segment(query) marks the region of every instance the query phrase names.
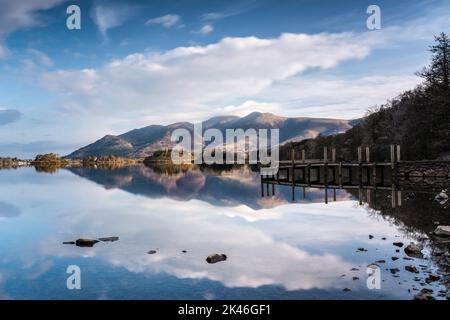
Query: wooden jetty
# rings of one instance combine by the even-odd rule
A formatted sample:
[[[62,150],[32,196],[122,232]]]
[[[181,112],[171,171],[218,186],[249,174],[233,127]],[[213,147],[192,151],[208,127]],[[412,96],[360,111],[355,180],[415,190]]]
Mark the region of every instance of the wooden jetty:
[[[328,192],[332,192],[334,201],[336,198],[336,189],[359,189],[360,203],[364,192],[369,194],[378,190],[384,190],[391,191],[392,207],[401,206],[402,196],[402,191],[419,192],[434,192],[439,189],[441,185],[423,188],[419,190],[407,185],[409,189],[405,189],[404,178],[408,176],[409,172],[416,172],[414,162],[402,162],[400,146],[390,145],[390,162],[370,162],[370,147],[358,147],[358,161],[348,162],[336,162],[336,149],[324,147],[323,160],[307,160],[303,149],[301,153],[301,159],[295,159],[295,151],[291,149],[291,160],[279,161],[279,168],[277,174],[273,176],[261,176],[261,195],[270,195],[270,186],[272,187],[271,194],[275,195],[275,185],[292,186],[292,200],[295,200],[296,187],[302,188],[302,194],[305,198],[306,188],[319,188],[324,189],[324,201],[328,204]],[[409,171],[401,170],[407,167]],[[450,164],[446,164],[449,168]]]

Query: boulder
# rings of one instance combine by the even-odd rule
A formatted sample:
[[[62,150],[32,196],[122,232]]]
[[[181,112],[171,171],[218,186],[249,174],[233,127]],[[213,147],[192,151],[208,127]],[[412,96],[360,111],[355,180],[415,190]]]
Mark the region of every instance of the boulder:
[[[431,293],[425,293],[422,292],[418,293],[418,294],[414,296],[414,300],[435,300],[435,299],[432,295]]]
[[[443,225],[439,226],[434,230],[434,234],[438,236],[445,237],[450,237],[450,226],[441,226]]]
[[[419,272],[416,267],[411,265],[407,265],[406,267],[405,265],[405,270],[413,273],[419,273]]]
[[[423,256],[422,252],[423,248],[421,245],[410,243],[404,250],[407,255],[410,256],[415,257],[419,257],[419,258]]]
[[[442,205],[446,203],[448,201],[449,197],[447,194],[447,190],[442,190],[437,196],[436,194],[435,201]]]
[[[213,264],[218,262],[225,261],[227,258],[228,257],[224,254],[219,254],[215,253],[217,254],[212,254],[207,257],[206,260],[209,264]]]
[[[75,242],[76,246],[83,247],[92,247],[97,243],[100,241],[93,239],[77,239]]]
[[[427,283],[438,281],[439,281],[441,277],[437,275],[433,274],[430,274],[426,280]]]

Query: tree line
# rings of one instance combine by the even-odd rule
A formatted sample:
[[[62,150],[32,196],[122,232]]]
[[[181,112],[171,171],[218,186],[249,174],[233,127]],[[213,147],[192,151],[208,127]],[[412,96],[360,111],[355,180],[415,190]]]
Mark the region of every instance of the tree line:
[[[290,159],[292,147],[296,152],[297,156],[304,148],[307,158],[316,159],[322,159],[324,146],[336,148],[338,161],[344,161],[356,160],[358,146],[370,146],[373,161],[380,161],[387,160],[389,156],[388,151],[390,144],[400,145],[402,152],[402,160],[413,160],[450,159],[450,40],[448,34],[442,33],[435,37],[435,43],[430,47],[431,61],[429,65],[415,74],[424,79],[423,83],[415,88],[404,93],[382,105],[370,108],[367,113],[354,127],[343,133],[330,136],[324,136],[320,135],[316,138],[288,144],[281,147],[281,159]]]

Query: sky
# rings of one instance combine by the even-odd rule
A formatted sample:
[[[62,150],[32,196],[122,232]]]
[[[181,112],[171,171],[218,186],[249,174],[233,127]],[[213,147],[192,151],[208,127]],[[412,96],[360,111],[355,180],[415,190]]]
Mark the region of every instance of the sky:
[[[0,156],[33,157],[36,153],[54,152],[65,155],[108,134],[117,134],[152,124],[167,124],[183,121],[200,121],[216,115],[244,115],[257,111],[292,117],[317,117],[351,119],[362,117],[370,107],[382,104],[406,90],[414,88],[421,80],[413,74],[429,63],[428,47],[433,43],[433,36],[441,32],[450,32],[450,4],[446,0],[392,1],[238,0],[176,0],[130,1],[0,0]],[[67,9],[71,5],[78,5],[81,11],[81,30],[69,30],[66,25]],[[381,11],[381,30],[367,29],[367,7],[377,5]]]

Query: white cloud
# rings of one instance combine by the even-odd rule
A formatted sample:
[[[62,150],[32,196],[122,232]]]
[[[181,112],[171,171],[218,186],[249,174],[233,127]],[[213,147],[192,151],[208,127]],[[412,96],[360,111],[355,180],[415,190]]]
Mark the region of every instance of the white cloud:
[[[88,110],[90,114],[100,112],[111,115],[148,121],[201,120],[207,115],[215,114],[222,106],[235,105],[236,101],[257,95],[277,81],[282,81],[313,68],[329,69],[346,60],[365,58],[369,53],[369,47],[355,43],[353,33],[312,35],[300,34],[284,34],[274,39],[262,39],[254,37],[236,38],[225,38],[217,43],[204,46],[181,47],[161,53],[133,54],[122,59],[114,60],[97,69],[69,70],[61,70],[44,74],[42,81],[44,86],[60,94],[64,105],[71,110]]]
[[[159,24],[167,28],[169,28],[180,24],[181,20],[181,19],[179,15],[172,14],[169,14],[155,18],[150,19],[144,24],[148,25],[152,25]]]
[[[385,76],[377,75],[357,77],[349,79],[340,77],[326,76],[318,76],[316,75],[295,77],[279,83],[275,84],[258,97],[263,101],[269,101],[269,105],[275,102],[282,106],[283,114],[289,116],[297,116],[300,109],[303,115],[314,117],[341,118],[354,118],[361,117],[368,108],[377,104],[383,104],[405,91],[413,88],[420,83],[421,79],[413,75],[404,74],[406,75]]]
[[[9,51],[3,44],[3,42],[8,35],[20,29],[40,25],[43,23],[38,11],[50,9],[65,1],[66,0],[34,0],[20,1],[0,0],[0,58],[6,57]]]
[[[44,66],[47,67],[51,67],[54,65],[54,61],[46,54],[43,52],[36,49],[30,48],[27,51],[27,53],[31,55],[39,64]]]
[[[193,33],[202,34],[202,35],[206,35],[214,31],[214,28],[212,24],[205,24],[198,30],[194,30]]]
[[[125,22],[136,12],[136,8],[128,5],[121,5],[108,3],[104,5],[98,4],[93,7],[92,12],[92,17],[100,32],[105,39],[107,39],[107,34],[108,30],[121,26]]]

